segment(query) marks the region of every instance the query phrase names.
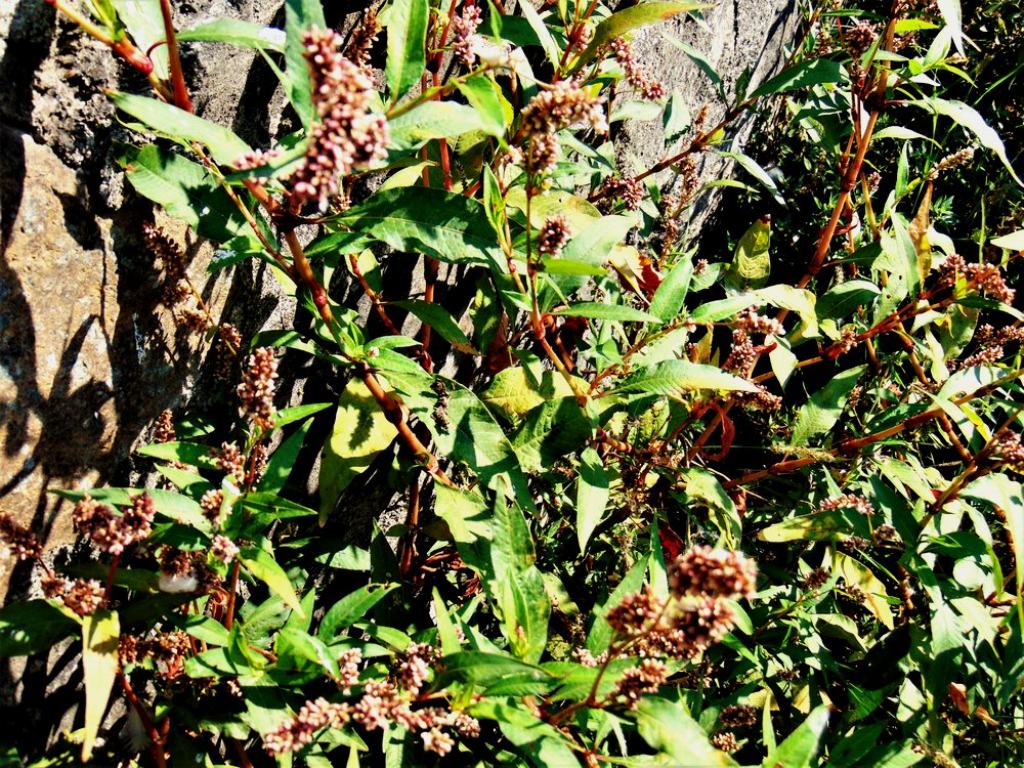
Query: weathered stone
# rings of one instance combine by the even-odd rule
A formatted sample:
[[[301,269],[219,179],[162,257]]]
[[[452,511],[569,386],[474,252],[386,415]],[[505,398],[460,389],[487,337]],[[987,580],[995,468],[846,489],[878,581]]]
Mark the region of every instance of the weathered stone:
[[[140,225],[151,213],[137,201],[108,217],[94,216],[76,173],[61,162],[49,147],[36,143],[30,136],[2,127],[2,144],[23,162],[22,174],[13,174],[5,161],[0,177],[4,201],[17,200],[17,207],[4,207],[4,256],[0,266],[0,361],[0,490],[4,506],[46,533],[49,543],[68,540],[67,518],[52,514],[60,505],[44,491],[92,483],[109,474],[141,432],[163,408],[173,405],[195,376],[197,354],[206,342],[176,327],[171,312],[159,304],[161,273],[140,241]],[[191,278],[216,313],[226,300],[228,284],[204,274],[212,250],[189,239],[182,224],[164,221],[164,228],[175,236],[191,260]]]
[[[663,24],[642,29],[635,35],[634,46],[636,57],[669,94],[678,94],[694,119],[706,107],[705,130],[722,120],[727,108],[712,82],[692,59],[665,38],[673,37],[701,53],[722,78],[727,98],[733,99],[735,82],[747,72],[751,91],[778,71],[785,64],[786,44],[791,41],[801,15],[794,0],[737,0],[733,2],[722,2],[705,11],[702,25],[684,17],[677,17]],[[628,122],[624,127],[619,142],[619,156],[626,173],[637,173],[682,150],[693,134],[685,135],[667,146],[662,123],[656,120]],[[703,182],[731,176],[733,163],[709,152],[698,157],[698,172]],[[715,209],[720,193],[714,190],[702,195],[689,212],[689,233],[694,235]],[[742,149],[755,124],[748,112],[730,126],[731,148]],[[662,185],[672,185],[673,170],[665,170],[657,178]]]

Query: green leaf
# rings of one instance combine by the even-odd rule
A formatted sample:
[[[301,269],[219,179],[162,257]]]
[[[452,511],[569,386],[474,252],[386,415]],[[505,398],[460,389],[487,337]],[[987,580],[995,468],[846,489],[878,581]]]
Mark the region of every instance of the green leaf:
[[[305,666],[302,662],[311,662],[321,667],[328,676],[333,679],[338,677],[339,672],[337,663],[333,657],[331,651],[323,641],[298,628],[286,626],[276,635],[274,648],[277,659],[276,666],[280,669],[284,669],[290,666],[299,667]]]
[[[865,595],[865,605],[885,627],[891,630],[894,626],[892,611],[887,599],[887,593],[884,585],[872,571],[857,560],[841,553],[835,553],[834,564],[838,573],[842,575],[847,584],[859,588]]]
[[[877,296],[881,294],[881,289],[873,283],[866,280],[850,280],[836,286],[817,299],[815,307],[819,318],[824,319],[839,319],[852,314],[861,306],[869,306]]]
[[[782,93],[813,85],[821,85],[841,82],[843,78],[843,71],[839,62],[826,58],[814,58],[797,64],[787,69],[767,81],[750,94],[749,99],[755,99],[765,95]]]
[[[828,705],[821,705],[812,710],[804,722],[800,725],[774,750],[767,757],[762,764],[762,768],[777,768],[782,765],[786,768],[810,768],[813,760],[821,749],[830,714]]]
[[[505,111],[502,105],[503,98],[500,89],[493,79],[485,75],[477,75],[457,84],[458,89],[465,97],[478,116],[483,131],[489,135],[499,138],[503,137],[507,128]]]
[[[352,480],[367,469],[379,453],[390,446],[397,434],[396,428],[390,423],[364,383],[356,377],[349,381],[341,395],[332,433],[324,447],[319,474],[320,498],[320,514],[322,523],[333,510],[339,497]]]
[[[753,383],[728,373],[714,366],[694,363],[684,360],[669,360],[639,370],[630,376],[618,387],[613,391],[621,393],[636,392],[659,394],[681,400],[687,393],[698,390],[758,391]]]
[[[287,606],[300,615],[304,615],[300,602],[287,574],[270,553],[257,547],[246,547],[240,551],[239,558],[242,564],[254,578],[265,583],[272,593],[280,598]]]
[[[661,323],[660,319],[656,316],[629,306],[591,302],[581,302],[567,307],[556,310],[550,314],[557,316],[564,316],[624,322]]]
[[[1024,186],[1023,182],[1014,170],[1007,155],[1003,142],[995,130],[988,125],[980,113],[972,107],[962,101],[934,98],[915,100],[908,100],[903,103],[921,108],[932,113],[948,117],[974,135],[983,146],[993,152],[998,157],[1017,184]]]
[[[178,41],[212,42],[227,43],[237,46],[281,53],[285,52],[285,31],[277,28],[266,26],[242,19],[220,18],[178,32],[177,37]]]
[[[693,273],[692,258],[684,257],[678,261],[664,278],[656,290],[650,305],[650,314],[659,318],[662,323],[669,323],[678,316],[682,309],[688,292]]]
[[[418,84],[426,66],[426,34],[429,18],[430,8],[428,0],[395,0],[390,7],[387,26],[387,58],[385,72],[391,102],[396,103],[410,88]]]
[[[962,20],[962,13],[960,0],[937,0],[937,7],[945,22],[957,51],[961,56],[965,55],[963,39]]]
[[[13,602],[0,609],[0,658],[32,655],[48,649],[61,640],[70,635],[76,630],[76,623],[64,613],[45,600],[38,599],[21,602]]]
[[[850,523],[839,510],[827,510],[812,514],[791,517],[762,529],[756,537],[760,540],[775,543],[800,540],[834,540],[838,534],[849,532],[851,528]]]
[[[533,689],[542,692],[554,684],[555,678],[542,668],[505,654],[474,651],[464,651],[451,655],[446,655],[443,660],[444,677],[458,679],[474,683],[488,689],[510,680],[533,684]]]
[[[82,760],[87,763],[91,758],[97,735],[105,713],[118,668],[118,648],[120,633],[118,613],[107,610],[101,610],[82,618],[82,667],[85,693],[84,734],[82,745]]]
[[[733,259],[726,273],[726,285],[736,289],[758,288],[767,282],[771,270],[770,247],[771,222],[769,217],[763,217],[752,224],[741,237],[737,245]]]
[[[274,414],[272,420],[275,428],[279,429],[290,424],[297,422],[331,407],[332,403],[308,403],[284,408]]]
[[[529,472],[542,472],[550,469],[561,459],[578,453],[580,446],[585,444],[592,437],[593,431],[591,421],[574,396],[564,395],[547,401],[530,411],[511,441],[522,468]]]
[[[242,156],[251,150],[249,146],[229,129],[158,100],[119,92],[109,92],[108,96],[118,109],[141,121],[155,133],[171,138],[180,143],[198,142],[208,147],[215,163],[231,166]]]
[[[435,489],[435,512],[447,524],[449,531],[457,545],[466,545],[472,544],[480,538],[487,540],[492,538],[491,512],[479,491],[475,490],[468,491],[438,484]],[[459,546],[459,550],[467,564],[485,572],[490,565],[480,562],[476,552],[466,550]]]
[[[807,446],[812,438],[830,431],[837,422],[844,408],[849,395],[867,368],[865,364],[837,373],[826,386],[817,392],[799,409],[792,431],[791,444],[795,446]]]
[[[359,621],[379,602],[400,585],[392,583],[366,585],[347,595],[329,608],[321,622],[317,635],[326,642],[331,642],[336,638],[340,630],[347,628]]]
[[[695,309],[689,318],[698,323],[713,323],[733,316],[737,313],[751,306],[757,307],[765,303],[754,293],[745,293],[705,303]]]
[[[159,45],[166,37],[159,0],[110,0],[117,14],[118,19],[123,23],[136,47],[147,53],[153,64],[153,74],[163,80],[168,79],[169,65],[167,46]],[[176,39],[183,39],[179,33]]]
[[[735,766],[736,764],[728,754],[713,747],[701,725],[691,717],[682,704],[651,696],[642,698],[637,708],[636,717],[639,734],[649,746],[671,759],[676,766],[698,766],[710,768],[714,766]]]
[[[133,188],[141,195],[161,206],[169,215],[186,223],[203,237],[223,243],[235,237],[250,235],[249,225],[228,196],[204,167],[181,156],[164,150],[152,143],[141,148],[125,145],[119,148],[117,159]]]
[[[528,2],[519,3],[519,9],[535,34],[549,62],[554,66],[558,66],[561,56],[559,49],[546,25],[535,8]]]
[[[621,37],[632,30],[666,20],[678,14],[709,7],[705,4],[694,2],[665,2],[653,0],[618,11],[599,22],[588,46],[579,57],[572,69],[576,71],[593,59],[601,48],[616,38]]]
[[[989,504],[1001,511],[1005,519],[1004,523],[1012,545],[1015,567],[1016,595],[1024,595],[1024,487],[1020,482],[1000,473],[994,473],[975,479],[962,489],[960,495],[966,498],[971,498]],[[1016,600],[1021,630],[1024,633],[1024,601]]]
[[[577,513],[576,517],[577,537],[581,554],[585,553],[586,547],[594,531],[604,518],[609,496],[609,478],[599,454],[592,447],[587,447],[581,454],[576,500]]]
[[[1024,228],[1000,237],[994,238],[989,241],[993,246],[1014,251],[1024,251]]]
[[[460,652],[462,645],[457,627],[449,614],[446,604],[435,586],[432,591],[434,613],[438,630],[438,637],[441,647],[442,656],[450,656]]]
[[[811,338],[819,335],[816,310],[816,299],[815,294],[808,290],[785,284],[778,284],[759,289],[753,293],[764,303],[795,312],[801,318],[802,324],[799,328],[799,335],[803,338]]]
[[[466,262],[491,265],[505,262],[483,207],[478,200],[432,188],[408,187],[380,191],[364,203],[351,209],[341,216],[341,220],[354,230],[368,237],[384,242],[399,251],[426,254],[443,261],[455,263]]]
[[[325,31],[327,27],[320,0],[286,0],[285,5],[285,48],[287,95],[303,126],[308,132],[314,120],[315,110],[312,100],[312,82],[308,64],[305,58],[304,33],[314,27]]]
[[[299,429],[285,440],[273,453],[258,487],[261,492],[276,494],[282,491],[314,419],[308,419]]]
[[[535,408],[549,400],[572,395],[572,389],[560,374],[549,369],[529,368],[517,366],[505,369],[497,374],[488,388],[480,397],[484,402],[514,424]]]
[[[725,490],[718,478],[705,470],[697,468],[691,468],[681,473],[681,479],[685,484],[686,495],[692,500],[703,502],[711,511],[710,520],[719,530],[725,539],[726,545],[730,548],[738,547],[742,529],[742,521],[735,503]]]
[[[215,457],[211,455],[211,447],[197,443],[172,441],[164,443],[154,443],[143,446],[135,451],[138,455],[214,470],[218,469],[218,463]]]
[[[890,304],[898,302],[909,296],[914,297],[919,291],[921,279],[918,263],[918,252],[910,235],[906,220],[896,212],[892,216],[893,232],[882,236],[881,242],[882,254],[873,262],[873,268],[889,272],[889,280],[884,292]]]
[[[719,155],[733,160],[763,186],[780,206],[786,207],[786,202],[773,178],[754,160],[742,152],[718,151]]]
[[[501,611],[506,637],[515,655],[528,662],[538,662],[543,653],[547,640],[550,603],[541,573],[536,567],[534,545],[525,517],[517,505],[499,496],[495,500],[493,526],[494,534],[491,544],[491,558],[493,578],[491,590]]]
[[[431,326],[439,335],[451,344],[458,351],[469,354],[477,353],[470,340],[445,308],[436,303],[413,299],[389,302],[410,312],[424,323]]]
[[[480,113],[472,106],[449,101],[428,101],[389,121],[389,128],[392,148],[401,151],[415,149],[432,140],[443,138],[453,138],[475,131],[484,131],[487,127]]]

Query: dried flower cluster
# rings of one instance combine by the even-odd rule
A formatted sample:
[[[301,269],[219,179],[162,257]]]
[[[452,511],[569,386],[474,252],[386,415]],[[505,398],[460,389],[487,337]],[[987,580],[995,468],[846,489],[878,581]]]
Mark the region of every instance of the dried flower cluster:
[[[154,425],[153,434],[153,441],[157,443],[164,443],[176,441],[176,435],[172,412],[168,409],[161,412]]]
[[[644,188],[643,183],[634,178],[609,177],[605,180],[600,189],[600,194],[604,197],[610,199],[621,199],[624,206],[627,210],[634,211],[638,209],[644,198]]]
[[[224,442],[218,451],[211,452],[218,468],[240,484],[245,476],[245,458],[235,442],[228,443]],[[212,497],[210,503],[212,504]]]
[[[309,203],[315,202],[325,211],[329,200],[339,192],[341,177],[384,158],[389,138],[385,116],[370,111],[370,96],[373,90],[373,81],[367,71],[343,56],[343,38],[334,31],[313,29],[304,35],[305,57],[310,66],[313,80],[313,98],[320,121],[311,130],[309,147],[303,164],[290,178],[292,184],[291,205],[295,211]]]
[[[322,698],[306,703],[295,717],[264,737],[264,746],[272,754],[276,755],[296,750],[312,742],[317,731],[326,728],[338,728],[351,721],[370,731],[385,728],[391,723],[419,733],[424,749],[440,755],[448,754],[455,746],[454,732],[465,738],[476,738],[481,733],[478,721],[464,713],[437,706],[413,708],[412,704],[430,673],[430,664],[436,661],[436,652],[430,645],[416,644],[407,649],[398,665],[396,676],[400,686],[388,680],[372,680],[365,683],[358,699],[353,702],[332,703]],[[352,649],[345,652],[339,661],[340,672],[338,681],[347,694],[358,682],[361,657],[359,650]]]
[[[850,509],[866,516],[873,516],[875,513],[875,509],[869,500],[864,495],[848,493],[826,499],[817,506],[817,511],[833,511],[839,509]]]
[[[184,257],[179,247],[170,237],[154,224],[147,222],[142,225],[143,242],[151,254],[162,263],[164,274],[164,280],[161,292],[161,300],[166,307],[172,308],[186,300],[191,294],[191,288],[188,281]]]
[[[997,329],[989,324],[982,324],[977,328],[973,340],[977,347],[976,351],[961,361],[958,367],[967,368],[979,365],[993,364],[1003,359],[1006,355],[1005,345],[1015,342],[1024,342],[1024,328],[1017,326],[1005,326]]]
[[[104,586],[98,581],[90,579],[77,578],[73,580],[57,576],[45,576],[40,583],[45,598],[58,601],[74,613],[82,617],[93,614],[103,606],[105,595]]]
[[[0,553],[2,557],[12,556],[19,560],[36,559],[42,554],[42,547],[36,535],[23,526],[16,522],[10,514],[4,512],[0,517],[0,542],[7,554]]]
[[[879,30],[878,25],[872,22],[861,19],[852,24],[842,35],[842,43],[851,56],[856,60],[861,58],[878,36]]]
[[[758,721],[758,711],[755,707],[748,705],[731,705],[723,708],[719,716],[719,722],[723,727],[734,729],[755,726]]]
[[[746,378],[758,357],[758,350],[753,343],[748,333],[742,329],[734,329],[732,333],[732,344],[729,355],[722,365],[722,369]]]
[[[370,63],[370,53],[381,29],[381,25],[375,9],[371,7],[364,11],[360,21],[352,32],[347,46],[344,52],[345,57],[359,67],[367,67]]]
[[[610,43],[610,47],[616,59],[623,69],[627,80],[645,99],[653,101],[664,98],[666,92],[662,83],[650,79],[636,60],[632,47],[628,41],[623,38],[616,38]]]
[[[451,21],[453,32],[452,50],[455,56],[465,67],[470,68],[476,63],[476,54],[474,44],[474,39],[478,28],[482,20],[482,13],[478,5],[468,5],[463,7],[459,15],[455,16]]]
[[[537,235],[536,242],[537,252],[542,255],[557,256],[562,250],[568,241],[571,233],[566,219],[562,216],[554,216],[546,220]]]
[[[91,539],[102,551],[115,556],[122,554],[125,548],[141,541],[149,536],[156,510],[152,497],[147,494],[140,494],[132,499],[132,503],[119,514],[110,506],[96,502],[87,495],[77,503],[73,511],[73,521],[77,530]]]
[[[638,665],[627,670],[617,683],[612,693],[612,698],[621,701],[630,709],[635,709],[644,694],[655,693],[668,677],[669,671],[667,666],[659,660],[652,658],[645,658],[640,660]]]
[[[781,336],[784,332],[783,326],[777,319],[758,314],[756,307],[750,307],[737,314],[734,323],[734,327],[749,334],[759,334]]]
[[[1009,304],[1013,302],[1016,292],[1007,285],[999,267],[995,265],[986,263],[968,263],[958,254],[954,254],[946,259],[943,263],[940,272],[942,279],[949,282],[955,282],[957,276],[963,276],[968,283],[974,285],[982,293],[993,299]]]
[[[250,419],[255,426],[265,431],[273,426],[272,416],[274,412],[273,399],[275,393],[278,362],[273,349],[269,347],[255,349],[248,359],[246,367],[242,374],[242,380],[236,390],[241,403],[240,408],[241,414]]]
[[[737,599],[742,598],[751,599],[756,591],[757,568],[754,562],[739,552],[698,545],[679,556],[673,563],[669,571],[669,587],[676,595]]]
[[[142,638],[129,634],[124,634],[120,637],[118,645],[118,657],[122,665],[136,664],[149,659],[153,661],[158,675],[169,681],[184,675],[184,661],[193,654],[191,638],[180,629],[169,632],[162,632],[148,638]]]
[[[931,169],[927,176],[928,181],[934,181],[943,173],[956,168],[965,166],[972,161],[975,153],[974,147],[967,147],[944,157]]]
[[[219,534],[214,536],[210,550],[213,557],[223,563],[230,563],[239,554],[239,548],[231,539],[223,535]]]
[[[621,637],[633,639],[635,649],[643,656],[663,656],[686,659],[694,658],[724,637],[735,623],[735,614],[727,600],[752,597],[756,587],[756,566],[741,553],[697,545],[675,559],[669,570],[670,597],[666,600],[659,597],[650,588],[627,596],[605,616],[609,624]]]
[[[604,99],[590,95],[587,91],[571,80],[563,80],[539,92],[522,111],[523,124],[528,134],[551,133],[572,126],[588,125],[599,135],[607,132],[608,126],[603,107]]]
[[[1022,444],[1020,434],[1004,428],[993,439],[992,456],[1021,471],[1024,467],[1024,444]]]

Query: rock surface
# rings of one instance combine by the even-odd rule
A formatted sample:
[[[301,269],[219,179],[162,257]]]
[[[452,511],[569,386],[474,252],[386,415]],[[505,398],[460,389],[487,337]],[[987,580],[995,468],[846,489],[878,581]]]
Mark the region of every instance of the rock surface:
[[[182,404],[193,391],[208,344],[177,329],[169,312],[157,303],[160,270],[140,243],[141,224],[152,217],[152,208],[133,193],[112,161],[112,143],[128,135],[117,123],[102,88],[145,93],[148,86],[140,76],[114,61],[107,49],[83,36],[40,0],[16,0],[0,6],[0,178],[2,249],[0,256],[0,506],[47,533],[51,544],[67,541],[71,533],[58,501],[45,490],[128,480],[130,450],[161,410]],[[672,92],[679,92],[693,114],[709,102],[712,122],[722,110],[711,83],[689,59],[663,39],[665,33],[675,35],[702,51],[728,84],[749,66],[756,84],[781,62],[781,49],[797,18],[792,0],[735,0],[705,12],[705,26],[681,19],[638,35],[635,48],[646,69]],[[254,146],[266,147],[279,129],[283,99],[270,68],[251,52],[220,45],[184,45],[183,54],[198,113],[230,127]],[[217,316],[229,317],[251,333],[266,325],[290,325],[295,305],[250,270],[238,268],[230,278],[205,271],[213,252],[178,227],[173,233],[189,253],[192,279]],[[175,4],[179,28],[226,15],[284,26],[281,0],[196,0]],[[666,152],[659,123],[638,123],[625,128],[621,155],[638,169],[651,165]],[[328,6],[329,22],[351,25],[364,3]],[[704,174],[724,173],[722,163],[707,163]]]
[[[717,124],[725,114],[727,105],[713,82],[694,60],[671,41],[681,42],[700,54],[722,79],[727,100],[734,99],[733,84],[747,72],[749,76],[749,92],[775,74],[785,64],[786,44],[791,42],[800,18],[799,10],[794,0],[734,0],[719,3],[704,12],[704,25],[679,16],[663,24],[642,29],[633,39],[636,57],[670,95],[677,94],[693,119],[705,108],[704,130]],[[681,150],[692,134],[667,142],[661,121],[635,121],[626,124],[619,142],[619,156],[626,172],[642,171]],[[721,193],[714,191],[701,195],[689,211],[689,234],[694,235],[715,209]],[[699,175],[704,181],[731,176],[733,163],[710,153],[703,153],[698,160]],[[749,113],[730,126],[731,150],[741,150],[755,125]],[[662,186],[673,186],[673,171],[667,170],[657,177]]]

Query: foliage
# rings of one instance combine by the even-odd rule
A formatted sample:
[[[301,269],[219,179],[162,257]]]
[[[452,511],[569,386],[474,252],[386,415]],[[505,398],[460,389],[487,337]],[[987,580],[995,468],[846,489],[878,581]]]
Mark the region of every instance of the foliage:
[[[0,610],[0,654],[41,654],[64,642],[81,643],[84,679],[81,724],[45,755],[16,744],[11,760],[38,765],[91,757],[159,765],[423,765],[455,758],[463,765],[1018,765],[1024,714],[1024,494],[1021,487],[1021,315],[1009,280],[1024,249],[1019,192],[1019,102],[1006,95],[1022,69],[1006,62],[975,64],[975,39],[999,45],[1001,2],[965,15],[956,0],[813,6],[782,70],[764,83],[725,83],[698,51],[679,43],[717,87],[723,103],[692,116],[635,59],[628,36],[699,4],[650,1],[617,11],[601,3],[484,4],[393,0],[343,36],[327,30],[318,0],[287,0],[283,31],[225,18],[175,33],[155,3],[89,2],[91,18],[59,0],[57,9],[149,78],[153,94],[110,94],[137,139],[118,154],[133,189],[219,245],[213,270],[260,258],[303,309],[303,323],[243,340],[232,326],[215,322],[188,280],[179,247],[151,225],[144,237],[166,272],[162,298],[183,327],[205,335],[223,367],[238,376],[229,408],[161,418],[140,455],[155,463],[152,487],[65,492],[92,555],[60,572],[44,562],[36,539],[5,516],[0,530],[13,556],[38,563],[42,596]],[[274,147],[250,148],[232,131],[195,115],[177,48],[180,41],[255,47],[273,66],[294,113],[293,129]],[[746,218],[722,238],[693,239],[685,224],[695,205],[724,183],[700,180],[700,159],[715,153],[736,165]],[[629,114],[661,119],[674,149],[648,170],[617,159],[609,136]],[[336,401],[280,407],[279,358],[316,363],[336,386]],[[400,521],[356,541],[342,533],[370,490],[398,501]],[[104,716],[111,701],[125,701],[130,744],[120,746]],[[752,112],[770,127],[746,153],[734,134]],[[335,301],[349,283],[368,298],[369,317]],[[309,453],[321,457],[314,498],[305,493]],[[412,295],[393,276],[403,269],[424,275]],[[381,92],[368,67],[384,61]],[[990,105],[1008,141],[985,120]]]

